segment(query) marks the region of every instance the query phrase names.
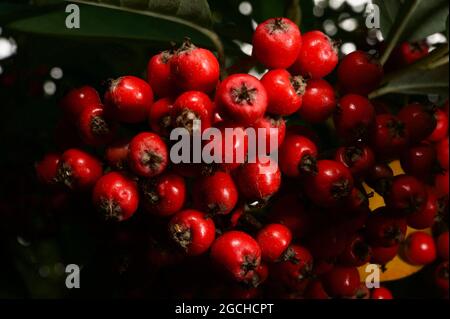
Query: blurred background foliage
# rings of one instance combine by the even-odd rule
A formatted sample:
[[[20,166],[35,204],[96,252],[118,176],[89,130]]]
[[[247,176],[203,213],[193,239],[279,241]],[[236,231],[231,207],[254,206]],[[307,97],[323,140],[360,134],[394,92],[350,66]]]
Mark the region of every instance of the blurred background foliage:
[[[69,29],[65,27],[67,0],[0,1],[0,137],[2,142],[0,200],[0,298],[28,297],[47,298],[74,296],[123,296],[123,288],[132,295],[133,283],[145,281],[142,277],[134,278],[116,270],[129,266],[130,251],[117,246],[112,234],[117,234],[94,218],[87,202],[73,197],[62,208],[56,196],[50,196],[35,183],[33,163],[52,148],[54,127],[59,115],[58,100],[69,88],[84,85],[91,85],[103,92],[108,79],[127,74],[145,77],[146,63],[151,55],[181,42],[187,35],[196,44],[209,48],[225,56],[224,67],[229,72],[248,72],[259,75],[265,71],[251,59],[251,36],[256,25],[269,17],[287,16],[298,24],[303,32],[314,29],[322,30],[331,37],[341,42],[340,55],[359,49],[377,53],[383,39],[391,40],[408,5],[407,0],[374,1],[380,8],[381,29],[367,29],[365,24],[367,0],[248,0],[132,0],[70,1],[79,5],[81,14],[81,29]],[[430,69],[428,64],[418,64],[391,78],[384,88],[383,95],[391,107],[398,108],[410,99],[427,100],[439,103],[448,96],[448,0],[414,0],[411,18],[399,40],[426,40],[433,49],[440,48],[447,62]],[[389,284],[395,295],[413,297],[428,297],[426,270],[404,280]],[[64,285],[64,265],[71,263],[82,265],[82,290],[69,292]],[[148,232],[146,223],[139,220],[120,227],[137,227]],[[145,270],[148,277],[155,275],[149,270]],[[136,263],[145,268],[146,262]]]

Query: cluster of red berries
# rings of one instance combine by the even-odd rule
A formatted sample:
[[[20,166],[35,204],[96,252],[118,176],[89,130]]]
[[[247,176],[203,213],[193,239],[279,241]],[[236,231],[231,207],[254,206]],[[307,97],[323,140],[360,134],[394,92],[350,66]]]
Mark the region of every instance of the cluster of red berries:
[[[336,88],[324,80],[339,64],[335,42],[318,30],[301,34],[299,28],[287,18],[273,18],[258,25],[253,37],[253,57],[270,70],[260,79],[248,74],[233,74],[221,79],[219,63],[214,54],[187,41],[177,50],[160,52],[149,60],[147,81],[133,76],[123,76],[111,82],[102,100],[93,88],[87,86],[71,90],[61,102],[64,117],[57,129],[57,142],[62,153],[48,153],[36,166],[39,179],[49,186],[89,194],[96,209],[108,220],[125,221],[139,214],[146,214],[165,227],[163,243],[169,248],[163,257],[154,250],[148,253],[159,266],[176,263],[182,264],[189,256],[207,255],[203,269],[212,269],[230,280],[231,296],[246,298],[265,296],[289,298],[392,298],[386,287],[367,291],[356,268],[369,262],[384,265],[396,256],[401,244],[405,243],[405,258],[416,265],[434,262],[436,250],[433,238],[423,232],[415,232],[404,242],[407,226],[422,229],[432,227],[437,219],[446,220],[447,216],[439,213],[448,205],[448,108],[430,108],[417,102],[407,105],[397,114],[392,114],[382,102],[369,100],[367,95],[378,86],[383,76],[383,68],[368,53],[356,51],[344,57],[337,69],[338,84]],[[201,120],[202,130],[213,126],[219,129],[278,128],[279,147],[268,152],[279,152],[279,163],[257,163],[174,164],[169,159],[170,129],[181,127],[192,132],[194,120]],[[446,261],[438,266],[436,281],[448,294],[448,231],[439,237],[437,251]],[[331,152],[321,149],[321,140],[311,127],[326,123],[333,125],[341,146]],[[364,181],[385,198],[386,206],[370,212]],[[247,140],[245,134],[230,145],[222,143],[223,154],[236,155],[240,150],[247,151]],[[406,174],[395,177],[387,162],[399,158]],[[299,116],[307,125],[290,125],[291,115]],[[136,132],[137,124],[148,121],[145,132]],[[86,147],[103,157],[103,161],[80,147]],[[209,281],[207,297],[214,295]]]

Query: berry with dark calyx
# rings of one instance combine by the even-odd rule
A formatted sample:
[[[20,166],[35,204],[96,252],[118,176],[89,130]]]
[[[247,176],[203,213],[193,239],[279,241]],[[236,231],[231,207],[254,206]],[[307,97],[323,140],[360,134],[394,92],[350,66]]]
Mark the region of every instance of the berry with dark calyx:
[[[415,146],[413,146],[404,151],[400,159],[401,165],[403,169],[406,173],[421,179],[426,179],[435,168],[436,166],[436,152],[434,148],[431,144],[427,143],[422,143]]]
[[[302,107],[298,111],[301,118],[310,123],[322,123],[333,114],[334,111],[337,104],[334,88],[326,81],[322,79],[309,79],[307,82],[305,91],[303,95]]]
[[[250,125],[254,123],[259,119],[263,117],[268,105],[268,98],[267,93],[264,87],[258,79],[248,74],[234,74],[223,80],[217,88],[215,101],[220,112],[222,112],[225,117],[243,125]]]
[[[393,244],[395,245],[385,247],[383,246],[371,246],[371,255],[370,262],[376,264],[378,264],[384,266],[390,261],[394,259],[396,257],[399,250],[400,245],[398,244]]]
[[[384,163],[377,163],[368,171],[365,178],[365,182],[378,193],[383,196],[390,188],[391,183],[394,175],[392,170],[390,166]]]
[[[172,123],[172,120],[170,114],[174,101],[172,98],[166,97],[167,98],[162,98],[153,103],[150,109],[148,118],[150,127],[152,131],[163,136],[169,136]]]
[[[296,24],[287,18],[272,18],[260,23],[254,32],[252,41],[253,47],[253,56],[261,63],[268,68],[273,69],[283,69],[287,68],[293,64],[299,53],[302,46],[302,39],[300,31]]]
[[[407,175],[398,175],[393,178],[390,189],[385,199],[386,205],[390,208],[391,212],[399,216],[408,216],[419,211],[423,210],[426,204],[427,194],[424,184],[414,177]]]
[[[286,175],[290,177],[299,177],[308,174],[313,174],[317,172],[317,157],[318,153],[317,146],[311,140],[304,136],[288,133],[284,141],[279,150],[279,163],[281,171]]]
[[[436,127],[436,120],[434,116],[434,110],[419,103],[412,103],[403,107],[397,115],[398,119],[403,122],[408,133],[410,143],[417,143],[422,141],[431,135]]]
[[[239,282],[249,282],[257,275],[256,271],[259,267],[261,262],[261,250],[257,242],[251,236],[244,232],[240,231],[227,231],[213,242],[211,249],[211,258],[220,269],[225,272],[226,275]]]
[[[169,62],[173,55],[173,53],[169,51],[163,51],[158,54],[154,55],[149,61],[147,67],[147,80],[154,92],[156,96],[160,98],[170,96],[174,94],[174,88],[173,81],[171,77],[170,66]]]
[[[350,171],[354,177],[364,177],[369,170],[375,165],[375,157],[373,152],[368,146],[362,145],[357,145],[353,146],[343,146],[338,148],[335,154],[335,160],[343,164],[350,169]]]
[[[335,266],[334,268],[323,276],[322,282],[326,292],[333,297],[352,297],[360,286],[360,276],[358,271],[356,267]]]
[[[392,292],[391,294],[390,290],[384,287],[378,287],[380,288],[376,288],[372,289],[370,297],[370,299],[385,299],[390,300],[388,299],[393,299]]]
[[[436,266],[434,273],[434,280],[437,287],[441,290],[446,293],[448,293],[449,289],[449,262],[447,261],[443,261]]]
[[[365,283],[361,283],[359,287],[356,290],[353,296],[349,297],[346,297],[346,299],[370,299],[370,293],[369,289],[366,285]]]
[[[389,247],[400,243],[404,239],[407,228],[406,219],[392,216],[392,212],[386,207],[379,207],[371,214],[370,214],[366,224],[365,234],[370,244],[374,246],[378,246]]]
[[[408,262],[414,265],[423,265],[431,263],[436,259],[436,248],[433,237],[426,233],[421,231],[417,231],[410,234],[406,239],[404,243],[403,250],[404,256]]]
[[[343,253],[339,257],[339,263],[343,265],[359,267],[369,262],[371,255],[371,250],[370,246],[366,243],[365,239],[360,235],[354,235],[349,241]]]
[[[91,146],[98,146],[107,144],[112,141],[116,133],[117,129],[117,123],[110,118],[106,113],[102,105],[98,104],[99,105],[92,105],[85,107],[83,111],[80,114],[78,120],[78,128],[80,136],[84,143]]]
[[[448,136],[449,128],[449,120],[447,114],[441,109],[436,109],[434,113],[434,115],[436,122],[436,126],[433,132],[428,136],[427,140],[433,142],[437,142],[443,139],[447,136]]]
[[[101,213],[106,220],[124,221],[132,216],[138,208],[139,196],[137,186],[135,182],[122,174],[117,172],[110,172],[99,178],[94,187],[92,196],[94,205]]]
[[[439,207],[438,198],[434,191],[431,187],[427,187],[427,196],[426,203],[423,208],[407,216],[407,224],[411,227],[417,229],[424,229],[430,227],[434,224],[436,219],[438,215]]]
[[[388,159],[395,157],[402,153],[406,148],[409,142],[409,136],[404,123],[396,116],[389,114],[380,114],[375,117],[375,124],[373,127],[370,138],[371,145],[377,156],[377,158]]]
[[[256,121],[252,126],[255,130],[258,137],[258,129],[263,129],[266,136],[266,155],[272,154],[275,150],[276,152],[282,144],[284,140],[286,132],[286,124],[284,119],[280,116],[275,117],[273,116],[267,115],[262,118]],[[273,135],[273,140],[277,143],[275,147],[271,147],[270,142]],[[261,147],[258,139],[257,149],[261,151]],[[276,136],[274,135],[276,131]]]
[[[449,140],[448,135],[447,137],[441,140],[435,144],[437,159],[438,162],[440,167],[445,170],[449,170]]]
[[[165,142],[156,134],[148,132],[142,132],[137,135],[131,140],[129,148],[130,149],[128,159],[131,170],[137,175],[145,177],[151,177],[162,173],[165,169],[168,163],[168,151]]]
[[[128,156],[129,152],[129,145],[130,139],[126,138],[122,138],[110,144],[105,150],[105,159],[109,165],[113,168],[120,170],[124,169],[127,165]]]
[[[428,55],[429,51],[429,47],[425,41],[421,41],[417,42],[412,42],[414,43],[404,42],[400,44],[400,45],[393,53],[394,58],[397,58],[396,62],[399,66],[403,66],[411,64],[420,59]]]
[[[213,220],[207,217],[203,212],[190,209],[188,210],[184,210],[177,213],[173,216],[169,223],[169,233],[172,239],[178,246],[184,250],[187,255],[192,256],[196,256],[204,253],[209,249],[215,238],[215,226]]]
[[[145,121],[147,119],[148,113],[153,102],[153,91],[149,84],[145,81],[134,76],[124,76],[112,81],[111,84],[104,97],[105,106],[114,116],[116,120],[127,123],[136,123]]]
[[[143,180],[140,185],[141,193],[141,197],[145,210],[152,214],[159,216],[168,216],[174,214],[183,208],[186,200],[186,187],[184,178],[174,173],[167,172],[154,178]]]
[[[103,170],[102,167],[102,163],[96,158],[88,153],[85,152],[78,149],[69,149],[62,154],[58,166],[56,177],[57,182],[64,185],[69,188],[75,190],[86,190],[91,188],[102,175]]]
[[[261,82],[267,92],[268,100],[267,112],[271,114],[285,116],[293,114],[301,108],[302,104],[302,97],[305,91],[306,83],[304,79],[300,76],[291,76],[288,71],[281,69],[276,69],[268,72],[262,77]]]
[[[273,262],[285,259],[289,259],[291,257],[292,253],[287,252],[289,246],[292,240],[292,235],[290,230],[285,226],[281,224],[268,224],[257,233],[256,239],[258,243],[261,248],[262,255],[262,259],[269,262]]]
[[[236,205],[238,200],[238,192],[234,181],[228,173],[217,171],[213,175],[200,178],[194,182],[193,191],[193,196],[194,206],[208,214],[227,214],[231,212]]]
[[[336,45],[327,35],[319,31],[311,31],[303,34],[302,39],[303,45],[295,62],[290,69],[294,74],[300,74],[305,77],[317,79],[324,77],[333,71],[338,63],[338,57]]]
[[[60,102],[60,106],[66,114],[72,118],[76,119],[79,115],[84,109],[86,107],[90,105],[96,105],[101,104],[100,98],[97,92],[93,87],[87,86],[83,86],[81,87],[72,89],[68,92]]]
[[[60,154],[51,152],[53,153],[47,153],[40,161],[35,164],[35,168],[38,180],[42,183],[46,185],[56,185],[57,181],[58,166],[61,158]]]
[[[212,52],[206,49],[196,47],[196,46],[187,39],[171,58],[169,62],[171,75],[177,87],[184,91],[190,91],[194,90],[209,93],[215,89],[218,82],[220,73],[218,60]]]
[[[376,59],[367,53],[362,51],[354,51],[343,58],[338,68],[337,75],[338,73],[338,83],[343,92],[363,95],[367,95],[375,89],[377,88],[380,83],[383,76],[383,69]]]

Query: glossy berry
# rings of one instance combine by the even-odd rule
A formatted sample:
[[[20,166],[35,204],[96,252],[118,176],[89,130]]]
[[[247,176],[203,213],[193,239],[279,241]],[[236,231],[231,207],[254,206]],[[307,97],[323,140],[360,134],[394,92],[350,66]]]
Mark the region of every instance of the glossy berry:
[[[407,228],[406,220],[404,218],[394,217],[389,209],[385,207],[380,207],[370,214],[366,224],[365,233],[370,244],[377,246],[389,247],[397,244],[401,242],[405,236]]]
[[[87,86],[81,86],[83,87],[76,88],[69,91],[60,102],[60,106],[66,114],[72,118],[76,119],[80,113],[84,110],[85,107],[92,105],[96,105],[101,104],[100,98],[97,92],[93,87]]]
[[[97,146],[104,145],[112,141],[116,133],[117,129],[117,125],[106,113],[102,105],[90,105],[85,108],[80,114],[78,120],[78,128],[80,136],[84,143],[91,146]]]
[[[214,114],[214,108],[213,104],[209,98],[205,93],[198,91],[187,91],[179,96],[175,101],[170,111],[172,127],[178,127],[187,129],[192,134],[194,126],[194,121],[197,120],[201,121],[201,130],[203,130],[210,127],[212,123]]]
[[[216,58],[212,52],[206,49],[196,47],[189,41],[185,41],[178,51],[177,50],[169,62],[170,66],[171,77],[175,82],[178,88],[184,91],[201,91],[207,93],[209,93],[215,89],[219,79],[219,64]]]
[[[290,244],[292,240],[292,235],[290,230],[285,226],[281,224],[268,224],[257,233],[256,239],[261,249],[262,259],[269,262],[274,262],[284,258],[284,257],[288,257],[286,253]]]
[[[324,77],[333,71],[338,62],[337,48],[331,39],[323,33],[319,31],[311,31],[303,34],[302,39],[303,44],[298,56],[291,68],[294,74],[300,74],[305,77],[318,79]]]
[[[254,33],[252,41],[253,47],[253,56],[261,63],[268,68],[273,69],[283,69],[287,68],[293,64],[299,53],[302,45],[302,39],[300,31],[296,24],[287,18],[271,18],[259,24]]]
[[[153,102],[153,91],[149,84],[145,81],[139,78],[132,76],[124,76],[112,81],[110,86],[104,97],[105,105],[118,121],[128,123],[138,123],[146,120],[148,115],[149,110]]]
[[[129,144],[130,140],[127,138],[123,139],[119,139],[108,146],[105,150],[105,159],[109,166],[113,168],[120,170],[126,168],[129,151]]]
[[[392,170],[388,164],[382,163],[377,163],[368,171],[365,178],[365,182],[378,193],[383,196],[390,188],[391,181],[394,175]]]
[[[147,80],[152,88],[155,95],[161,98],[169,96],[174,94],[174,88],[173,81],[171,77],[170,66],[169,62],[172,57],[172,52],[168,51],[164,51],[154,56],[149,60],[147,67]]]
[[[420,59],[428,55],[429,51],[429,48],[426,41],[422,41],[413,43],[404,42],[399,46],[398,51],[400,58],[398,61],[403,65],[407,65],[411,64]]]
[[[362,96],[354,94],[350,94],[342,97],[339,101],[333,117],[337,134],[346,141],[352,142],[361,140],[366,141],[368,136],[368,133],[374,123],[375,115],[374,107],[368,99]]]
[[[210,176],[202,177],[195,182],[193,188],[193,195],[194,207],[209,214],[229,214],[237,204],[238,196],[238,192],[234,181],[228,173],[218,171]]]
[[[434,280],[437,287],[444,292],[448,292],[449,290],[449,262],[447,261],[443,261],[437,265],[434,274]]]
[[[211,248],[211,258],[220,269],[228,276],[239,282],[250,282],[257,275],[256,271],[260,265],[261,259],[261,250],[257,242],[249,235],[241,231],[228,231],[215,240]]]
[[[35,164],[35,168],[38,180],[42,183],[48,185],[53,185],[57,183],[58,164],[59,164],[61,156],[57,153],[47,153],[40,161]]]
[[[448,136],[449,128],[449,120],[447,115],[442,109],[438,109],[434,112],[434,116],[436,121],[436,125],[434,131],[429,135],[427,139],[432,142],[437,142],[443,139],[447,136]]]
[[[424,229],[432,226],[434,223],[438,215],[439,207],[438,198],[435,193],[431,188],[427,188],[427,195],[426,204],[419,210],[407,216],[407,222],[410,227],[417,229]]]
[[[449,259],[449,232],[447,231],[445,232],[444,232],[438,236],[436,244],[437,246],[437,250],[439,257],[443,259],[448,261]]]
[[[169,223],[169,233],[172,239],[178,246],[184,250],[187,255],[192,256],[203,254],[209,249],[215,238],[215,226],[213,220],[209,218],[203,213],[199,211],[188,209],[190,210],[184,210],[177,213],[173,216]]]
[[[363,95],[367,95],[375,89],[377,88],[380,83],[383,76],[383,68],[372,56],[362,51],[354,51],[343,58],[338,68],[337,75],[338,73],[338,82],[341,89],[346,93],[351,93]]]
[[[139,199],[138,191],[136,183],[132,180],[120,173],[114,172],[110,172],[99,178],[94,187],[92,196],[94,205],[101,213],[104,218],[108,220],[122,221],[128,219],[134,214],[138,207]]]
[[[407,261],[412,264],[417,265],[423,265],[428,264],[432,262],[436,259],[436,247],[432,236],[424,232],[418,231],[410,234],[406,239],[403,249],[404,255]]]
[[[403,152],[406,148],[409,142],[409,136],[404,124],[400,119],[393,115],[389,114],[380,114],[375,117],[375,124],[372,130],[370,139],[372,147],[379,158],[392,158]]]
[[[143,180],[140,185],[143,205],[146,211],[158,216],[167,216],[172,215],[183,208],[186,198],[186,187],[184,178],[176,174],[168,172],[151,179]]]
[[[293,76],[287,71],[283,69],[276,69],[268,72],[262,77],[261,82],[267,92],[268,100],[267,112],[276,115],[280,115],[284,116],[293,114],[301,108],[302,104],[302,97],[305,91],[306,83],[301,76]]]
[[[391,294],[390,290],[384,287],[378,287],[380,288],[376,288],[372,289],[370,297],[370,299],[385,299],[390,300],[388,299],[393,299],[392,292]]]
[[[137,134],[131,141],[129,148],[130,149],[128,159],[130,167],[134,173],[144,177],[151,177],[162,173],[165,169],[168,163],[168,151],[165,143],[157,134],[146,132]]]
[[[423,209],[426,204],[427,196],[426,189],[422,182],[421,182],[414,177],[407,175],[398,175],[393,178],[390,190],[385,198],[386,205],[391,209],[391,211],[397,215],[401,215],[406,216],[417,212]]]
[[[320,123],[325,121],[334,111],[337,103],[333,87],[326,81],[322,79],[311,79],[307,81],[306,89],[303,95],[302,107],[298,110],[301,118],[310,123]]]
[[[356,267],[349,267],[337,266],[323,276],[322,282],[326,292],[331,296],[336,297],[349,297],[353,296],[360,285],[360,276],[358,271]]]
[[[346,146],[339,147],[336,151],[335,156],[335,160],[343,164],[350,169],[350,171],[354,177],[361,177],[365,176],[368,171],[375,165],[375,156],[372,150],[367,146]]]
[[[286,124],[284,119],[280,116],[275,117],[273,116],[267,115],[257,121],[252,125],[258,137],[258,129],[264,129],[263,134],[265,134],[266,141],[265,150],[267,151],[264,153],[268,155],[279,149],[285,139],[286,129]],[[258,139],[257,145],[257,149],[262,152],[262,148]],[[273,141],[277,143],[271,148],[271,138],[273,138]]]
[[[398,244],[393,244],[395,245],[385,247],[383,246],[371,246],[371,255],[370,262],[375,264],[384,265],[385,265],[390,261],[396,257],[399,250],[400,245]]]
[[[245,125],[251,125],[263,116],[266,111],[268,103],[268,98],[267,93],[264,87],[258,79],[248,74],[235,74],[226,78],[217,88],[215,101],[220,112],[222,112],[224,116],[238,123]]]
[[[436,148],[437,159],[439,164],[442,169],[447,170],[449,169],[449,140],[448,135],[447,137],[438,142],[435,146]]]
[[[406,173],[421,179],[423,179],[429,176],[429,174],[435,170],[436,160],[436,152],[434,148],[431,144],[426,143],[422,143],[415,146],[413,146],[404,151],[400,159],[402,168]]]
[[[60,161],[58,164],[57,179],[58,182],[73,190],[85,190],[91,188],[102,175],[103,170],[101,162],[93,156],[85,152],[78,149],[69,149],[62,154]]]
[[[279,150],[279,163],[281,171],[286,175],[290,177],[299,177],[302,175],[309,173],[313,173],[317,171],[317,166],[316,168],[317,161],[316,159],[318,152],[316,145],[309,139],[303,136],[292,134],[288,134],[285,139]]]
[[[419,103],[413,103],[403,107],[400,111],[397,116],[399,120],[403,122],[408,133],[410,142],[415,143],[420,142],[430,136],[433,132],[436,127],[436,120],[434,116],[433,111],[428,109],[423,105]]]
[[[355,235],[350,238],[344,251],[339,257],[339,261],[342,265],[359,267],[369,262],[371,255],[371,250],[370,246],[366,243],[365,239],[360,235]]]
[[[317,163],[317,173],[307,175],[305,179],[305,191],[309,198],[317,205],[323,207],[330,207],[335,206],[350,196],[353,186],[353,178],[349,169],[339,162],[328,160],[319,160]]]
[[[167,98],[162,98],[153,103],[150,109],[148,118],[150,127],[152,131],[163,136],[169,136],[172,123],[171,122],[171,118],[170,113],[174,102],[172,98],[165,97]]]

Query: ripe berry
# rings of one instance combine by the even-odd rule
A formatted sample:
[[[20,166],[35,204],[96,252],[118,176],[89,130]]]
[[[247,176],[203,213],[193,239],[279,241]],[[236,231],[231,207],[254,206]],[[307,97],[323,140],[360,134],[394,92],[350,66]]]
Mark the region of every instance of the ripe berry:
[[[199,48],[194,45],[189,41],[185,41],[178,51],[177,50],[170,60],[169,64],[170,66],[171,77],[179,88],[184,91],[201,91],[207,93],[209,93],[215,89],[219,79],[219,63],[213,53],[207,49]]]
[[[373,166],[368,172],[365,178],[365,182],[378,193],[383,196],[390,188],[393,176],[393,172],[389,165],[382,163],[378,163]]]
[[[405,127],[405,124],[395,116],[390,114],[380,114],[375,117],[375,124],[371,133],[371,144],[377,156],[384,159],[394,157],[403,152],[406,148],[409,141],[408,132]]]
[[[421,210],[418,211],[407,216],[407,224],[411,227],[417,229],[424,229],[432,226],[433,225],[438,214],[439,206],[438,199],[435,193],[431,188],[427,188],[427,196],[426,203]]]
[[[153,56],[149,61],[147,67],[147,80],[156,96],[160,97],[160,98],[172,95],[174,92],[173,81],[171,77],[170,67],[169,62],[173,54],[169,51],[165,51]]]
[[[147,119],[148,113],[153,102],[153,94],[152,89],[147,82],[139,78],[132,76],[124,76],[112,81],[110,86],[104,97],[105,105],[115,117],[119,121],[127,123],[134,123],[141,122]]]
[[[160,216],[168,216],[177,212],[183,208],[186,198],[186,187],[184,179],[179,175],[172,173],[165,173],[154,178],[145,180],[141,184],[141,189],[143,205],[146,210],[151,213]]]
[[[176,244],[185,251],[186,254],[190,256],[196,256],[204,253],[209,249],[215,238],[215,226],[213,220],[207,217],[203,212],[190,209],[188,210],[184,210],[177,213],[173,216],[169,223],[169,232],[171,237]]]
[[[448,261],[444,261],[439,264],[436,267],[434,274],[434,281],[435,279],[436,286],[444,292],[448,292],[449,290],[449,263]]]
[[[384,207],[380,207],[370,214],[366,224],[365,233],[370,243],[375,246],[380,246],[387,247],[395,245],[402,241],[406,233],[407,227],[406,220],[402,218],[397,217],[393,217],[391,211]]]
[[[311,31],[303,34],[302,39],[303,44],[298,56],[291,68],[294,74],[300,74],[305,77],[318,79],[324,77],[333,71],[338,62],[337,48],[331,39],[323,33],[319,31]]]
[[[391,294],[390,290],[384,287],[380,287],[378,288],[374,288],[371,292],[371,299],[385,299],[390,300],[388,299],[393,299],[392,292]]]
[[[73,118],[77,118],[79,114],[83,111],[86,106],[92,105],[96,105],[101,104],[100,98],[96,90],[89,86],[84,86],[82,87],[76,88],[69,91],[60,102],[60,106],[67,115]]]
[[[219,110],[225,117],[244,125],[251,125],[259,119],[262,118],[267,108],[268,98],[265,88],[257,78],[247,74],[235,74],[226,78],[218,87],[216,94],[216,103]]]
[[[264,133],[266,137],[266,153],[267,155],[271,154],[279,148],[282,144],[284,140],[286,132],[286,125],[285,120],[281,117],[273,117],[267,114],[266,116],[256,121],[252,126],[255,130],[258,137],[258,129],[261,128],[265,130]],[[276,147],[271,148],[270,143],[272,136],[277,143]],[[262,149],[259,143],[259,139],[257,137],[257,149],[260,150]],[[275,132],[277,132],[277,136],[275,136]],[[270,129],[275,129],[275,131]]]
[[[301,118],[310,123],[320,123],[325,121],[333,112],[337,104],[334,89],[328,82],[322,79],[311,79],[307,81],[306,89],[303,95],[302,107],[298,110]]]
[[[436,125],[434,131],[429,135],[427,139],[432,142],[437,142],[448,136],[449,128],[449,120],[447,115],[443,110],[439,109],[438,109],[434,112],[434,116],[436,121]]]
[[[339,257],[339,263],[343,265],[350,266],[358,267],[363,265],[370,261],[371,254],[371,250],[370,246],[366,243],[365,239],[360,235],[354,235],[348,242],[347,246],[343,252]]]
[[[179,96],[175,101],[170,111],[170,115],[172,120],[172,127],[179,127],[187,129],[191,134],[193,130],[194,120],[201,120],[201,130],[203,130],[210,127],[212,123],[214,114],[214,108],[213,104],[209,98],[205,93],[198,91],[187,91]]]
[[[215,240],[211,248],[211,259],[229,276],[239,282],[251,282],[254,277],[258,275],[256,273],[261,261],[261,250],[257,242],[249,235],[241,231],[228,231]]]
[[[318,151],[316,145],[309,139],[303,136],[292,134],[288,134],[285,139],[279,150],[279,163],[281,171],[289,177],[299,177],[306,173],[313,173],[317,171],[316,163],[317,164],[316,158]]]
[[[422,143],[415,146],[408,148],[402,155],[400,160],[402,168],[406,173],[421,179],[425,179],[435,169],[436,161],[436,152],[434,148],[431,144],[426,143]]]
[[[308,285],[306,288],[304,296],[307,299],[323,300],[328,299],[330,298],[328,294],[325,291],[322,282],[318,279],[314,279],[308,283]]]
[[[102,214],[106,220],[112,219],[116,221],[122,221],[128,219],[134,214],[138,207],[139,199],[138,190],[135,182],[120,173],[114,172],[110,172],[99,178],[94,187],[92,196],[94,205]]]
[[[219,171],[210,176],[202,177],[195,182],[193,188],[193,195],[194,207],[209,214],[229,214],[237,204],[238,196],[238,192],[234,182],[230,175]]]
[[[278,191],[281,183],[281,174],[279,169],[277,163],[269,158],[264,158],[263,162],[258,156],[255,163],[246,163],[234,171],[234,175],[240,194],[250,201],[258,200],[267,201],[272,195]]]
[[[171,127],[171,118],[170,113],[173,106],[173,102],[174,102],[172,98],[162,98],[153,103],[149,112],[149,123],[151,128],[154,132],[163,136],[169,136]]]
[[[437,198],[448,197],[449,193],[449,175],[448,171],[445,171],[445,172],[438,174],[435,175],[434,180],[434,187],[436,194],[439,197]]]
[[[425,40],[418,42],[414,42],[412,43],[408,42],[404,42],[399,45],[392,53],[391,57],[388,61],[386,65],[392,69],[397,69],[404,66],[409,65],[422,58],[428,55],[429,51],[429,48]]]
[[[341,163],[350,169],[350,171],[354,177],[361,177],[365,176],[368,171],[375,165],[375,157],[373,151],[369,147],[365,146],[347,146],[349,147],[342,146],[337,149],[335,155],[335,160]]]
[[[292,235],[290,230],[285,226],[281,224],[268,224],[257,233],[256,239],[261,249],[262,259],[269,262],[274,262],[289,256],[284,256],[290,244],[292,239]]]
[[[60,161],[58,164],[57,179],[58,182],[63,184],[69,188],[75,190],[85,190],[91,188],[102,175],[103,170],[101,162],[93,156],[83,151],[76,149],[69,149],[62,154]]]
[[[354,295],[356,291],[360,286],[360,276],[358,271],[356,267],[351,267],[335,266],[332,270],[325,274],[324,274],[322,282],[326,292],[330,295],[334,297],[350,297]]]
[[[439,257],[443,259],[448,261],[449,259],[449,232],[447,231],[439,235],[437,239],[437,249]]]
[[[425,106],[419,103],[413,103],[408,105],[407,105],[401,109],[397,116],[399,120],[403,122],[408,133],[409,139],[411,143],[415,143],[420,142],[425,139],[432,134],[436,126],[436,120],[432,110],[428,110]]]
[[[408,175],[398,175],[393,178],[390,190],[385,198],[386,205],[391,209],[391,211],[397,215],[409,215],[421,211],[426,206],[427,195],[425,187],[420,181],[413,177]]]
[[[281,69],[276,69],[268,72],[262,77],[261,82],[267,92],[268,100],[267,112],[276,115],[280,115],[284,116],[293,114],[301,108],[302,104],[302,97],[305,91],[306,84],[301,76],[291,76],[288,71]]]
[[[293,64],[299,53],[302,45],[302,39],[300,31],[296,24],[286,18],[271,18],[259,24],[254,33],[252,41],[253,47],[253,56],[261,63],[268,68],[273,69],[283,69],[287,68]]]
[[[435,146],[436,148],[437,159],[439,164],[442,169],[447,170],[449,169],[449,140],[448,135],[447,137],[438,142]]]
[[[345,93],[351,93],[363,95],[367,95],[375,89],[377,88],[380,83],[383,76],[383,68],[372,56],[362,51],[354,51],[343,58],[338,68],[338,84]]]
[[[80,136],[84,143],[91,146],[98,146],[106,144],[112,141],[116,133],[117,129],[117,124],[108,117],[102,105],[98,104],[99,105],[90,105],[84,108],[84,109],[80,114],[78,120],[78,128]]]
[[[375,111],[373,106],[369,100],[362,96],[354,94],[350,94],[342,97],[339,101],[333,117],[337,134],[346,141],[354,142],[360,140],[367,140],[369,130],[373,125],[375,117]]]
[[[120,139],[111,144],[106,148],[105,153],[105,158],[108,164],[112,167],[119,170],[124,169],[127,164],[128,157],[129,151],[129,144],[130,140],[127,138],[125,139]]]
[[[349,169],[339,162],[328,160],[317,161],[317,174],[310,174],[306,176],[304,185],[305,191],[309,198],[317,205],[323,207],[329,207],[336,206],[350,195],[353,187],[353,178]]]
[[[412,233],[407,237],[403,248],[405,249],[403,250],[406,260],[410,263],[416,265],[423,265],[431,263],[436,259],[436,247],[434,242],[433,237],[424,232],[419,231]]]
[[[395,258],[399,250],[399,244],[393,244],[395,245],[385,247],[383,246],[371,246],[371,254],[370,262],[373,263],[381,265],[385,265],[390,261]]]
[[[40,161],[35,164],[35,168],[37,176],[40,182],[47,185],[54,185],[57,181],[58,166],[61,157],[60,154],[54,153],[47,153]]]
[[[159,174],[164,171],[168,163],[168,151],[165,143],[157,134],[146,132],[137,134],[131,141],[129,148],[130,150],[128,158],[130,167],[134,173],[144,177],[151,177]]]

